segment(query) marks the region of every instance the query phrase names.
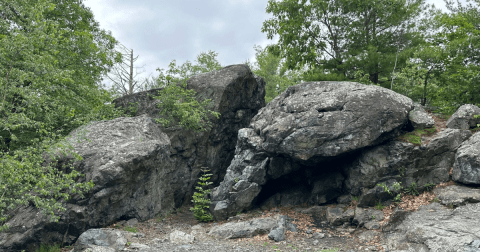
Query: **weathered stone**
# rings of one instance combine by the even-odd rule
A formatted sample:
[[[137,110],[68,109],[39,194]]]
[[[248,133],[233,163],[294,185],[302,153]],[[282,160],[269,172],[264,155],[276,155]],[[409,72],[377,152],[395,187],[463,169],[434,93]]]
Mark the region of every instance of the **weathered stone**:
[[[435,123],[434,119],[430,116],[420,104],[414,103],[414,108],[413,110],[409,112],[409,119],[414,129],[420,129],[429,128],[433,127]]]
[[[253,118],[249,128],[239,130],[237,144],[234,159],[228,168],[224,179],[212,194],[212,209],[221,202],[223,206],[228,198],[228,207],[218,208],[220,212],[213,211],[214,218],[218,220],[225,217],[224,212],[231,214],[250,208],[252,204],[246,204],[243,208],[230,198],[234,195],[244,194],[248,192],[240,191],[232,192],[232,186],[236,185],[235,179],[257,184],[260,192],[264,186],[268,186],[295,172],[306,174],[317,172],[316,176],[308,176],[308,183],[302,183],[310,191],[308,203],[319,204],[333,200],[342,194],[343,177],[341,173],[342,167],[330,168],[329,179],[320,170],[318,163],[361,148],[375,145],[397,136],[408,121],[408,112],[413,109],[413,102],[408,98],[383,88],[348,82],[307,82],[289,88],[273,100]],[[249,193],[248,197],[252,203],[258,197],[264,200],[268,199]]]
[[[474,118],[474,115],[480,115],[480,109],[478,106],[470,104],[464,104],[450,117],[446,124],[447,128],[458,129],[468,129],[476,127],[480,122],[480,118]]]
[[[268,234],[268,238],[275,241],[276,242],[284,241],[285,239],[285,228],[284,226],[280,226],[274,229]]]
[[[361,227],[365,225],[365,223],[369,222],[370,221],[381,221],[384,219],[384,215],[382,211],[378,210],[370,209],[365,209],[360,207],[356,207],[355,211],[355,215],[352,221],[352,224],[358,226],[356,227]]]
[[[480,239],[480,218],[472,218],[472,216],[479,216],[480,212],[480,203],[470,204],[453,209],[446,208],[438,203],[433,203],[426,206],[421,206],[418,210],[407,215],[404,221],[393,230],[397,233],[397,237],[387,237],[391,240],[390,245],[387,249],[391,251],[400,250],[405,250],[398,247],[403,243],[415,244],[427,247],[429,249],[423,251],[463,251],[465,244],[470,244],[474,241]]]
[[[176,230],[171,233],[170,232],[169,238],[172,243],[180,244],[193,243],[193,242],[195,238],[193,235],[187,234],[181,231],[177,230]]]
[[[480,135],[478,131],[469,139],[461,144],[455,156],[455,162],[453,166],[453,180],[459,182],[466,184],[480,184]]]
[[[316,232],[312,235],[312,239],[321,239],[325,237],[325,234]]]
[[[211,118],[213,127],[207,131],[197,132],[176,127],[166,128],[161,127],[162,131],[166,133],[170,139],[172,148],[171,153],[175,169],[170,182],[171,191],[175,194],[175,207],[179,207],[186,202],[190,202],[202,167],[207,167],[212,175],[209,181],[217,184],[222,180],[229,165],[234,155],[238,130],[247,127],[250,121],[260,108],[265,107],[265,83],[261,77],[255,76],[247,65],[231,65],[218,70],[193,76],[187,82],[187,88],[196,91],[196,97],[201,100],[206,99],[212,100],[210,109],[221,114],[219,118]],[[138,104],[135,116],[146,114],[152,118],[159,118],[159,110],[157,106],[158,100],[152,98],[160,93],[163,89],[154,89],[147,91],[125,96],[114,100],[116,107],[128,108],[129,104]]]
[[[228,239],[243,238],[252,237],[256,235],[263,234],[268,234],[273,229],[279,226],[278,219],[270,218],[257,218],[250,221],[239,222],[233,223],[225,223],[225,224],[213,227],[208,234],[218,238]]]
[[[128,240],[124,236],[123,231],[118,230],[114,229],[89,229],[80,235],[78,239],[74,245],[74,251],[83,251],[89,248],[92,249],[98,246],[102,247],[107,250],[118,251],[124,248]]]
[[[352,196],[349,194],[345,195],[343,195],[337,198],[337,203],[342,204],[350,204],[352,201]]]
[[[38,246],[42,243],[63,243],[70,244],[81,234],[88,229],[112,224],[120,218],[136,218],[143,221],[152,218],[164,208],[174,204],[174,194],[168,194],[169,189],[170,175],[175,169],[170,160],[170,142],[167,135],[163,133],[149,117],[145,116],[127,118],[123,117],[108,121],[93,122],[72,132],[66,140],[71,143],[74,151],[84,158],[80,161],[76,161],[72,164],[78,172],[83,173],[86,177],[79,177],[77,181],[92,181],[96,185],[86,194],[84,200],[75,194],[66,204],[66,211],[57,213],[60,218],[59,222],[49,223],[48,218],[32,207],[19,208],[13,216],[7,223],[10,227],[4,241],[0,236],[0,249],[16,248],[21,249],[34,250],[32,246]],[[66,163],[74,158],[68,157],[60,158],[60,163]]]
[[[350,223],[354,217],[355,213],[353,209],[349,209],[345,210],[341,207],[337,207],[333,208],[327,208],[326,213],[326,217],[329,223],[334,226],[338,226],[343,224],[346,223]]]
[[[179,207],[189,199],[194,191],[201,167],[208,167],[213,174],[212,179],[216,184],[225,173],[226,168],[233,158],[238,129],[246,127],[251,119],[264,104],[264,89],[265,83],[260,77],[253,75],[247,65],[233,65],[214,72],[196,75],[187,81],[187,88],[196,90],[198,99],[212,99],[212,110],[221,113],[220,119],[212,118],[212,128],[200,133],[175,127],[162,128],[152,120],[158,116],[157,100],[153,99],[150,95],[158,95],[161,89],[125,96],[114,101],[116,106],[126,108],[136,102],[138,109],[131,118],[119,118],[110,121],[94,122],[71,133],[73,149],[84,158],[73,165],[81,173],[86,174],[85,180],[93,180],[95,187],[86,195],[85,199],[75,196],[67,204],[67,211],[60,214],[60,222],[51,224],[38,211],[30,207],[19,207],[11,220],[7,223],[11,228],[0,236],[0,250],[15,249],[33,251],[42,243],[51,244],[55,243],[70,244],[82,233],[88,229],[109,225],[121,218],[136,218],[141,221],[152,218],[161,211],[167,211],[174,207]],[[244,190],[250,192],[255,190],[255,184]],[[59,162],[63,164],[72,158],[67,157]],[[232,199],[241,202],[244,195]],[[93,141],[78,141],[85,137]],[[249,176],[256,176],[255,170]]]
[[[476,203],[480,202],[480,189],[476,189],[457,185],[447,186],[447,187],[433,189],[435,194],[443,205],[449,206],[451,205],[456,207],[470,203]]]
[[[354,160],[351,166],[346,166],[345,171],[347,177],[345,181],[345,188],[353,195],[358,195],[365,194],[365,196],[360,198],[359,206],[374,206],[378,201],[382,201],[393,198],[396,194],[393,185],[396,182],[400,182],[405,189],[415,183],[419,190],[423,190],[426,184],[437,184],[449,181],[449,171],[455,161],[455,153],[459,147],[467,138],[471,136],[471,132],[466,130],[450,129],[446,129],[433,138],[428,144],[421,146],[415,146],[412,144],[400,141],[391,141],[379,146],[363,150],[358,158]],[[386,183],[392,193],[390,194],[382,191],[382,188],[374,188],[377,184]]]
[[[370,220],[372,221],[365,222],[364,225],[365,228],[371,230],[375,229],[379,229],[380,227],[380,225],[378,221]]]

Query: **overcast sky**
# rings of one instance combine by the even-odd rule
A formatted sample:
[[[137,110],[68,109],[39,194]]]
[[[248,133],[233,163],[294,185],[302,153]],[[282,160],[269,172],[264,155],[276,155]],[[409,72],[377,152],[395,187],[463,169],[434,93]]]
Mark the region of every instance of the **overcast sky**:
[[[194,63],[198,55],[202,52],[214,51],[218,54],[217,59],[222,66],[240,64],[248,59],[253,63],[255,59],[254,45],[260,45],[263,49],[266,45],[278,42],[278,35],[272,40],[267,39],[267,34],[260,31],[264,21],[274,16],[265,12],[269,0],[211,0],[207,1],[189,0],[84,0],[85,5],[90,7],[101,27],[112,32],[113,36],[128,48],[133,49],[135,55],[139,55],[137,66],[144,66],[144,78],[149,74],[158,75],[155,69],[160,68],[167,70],[171,60],[175,59],[178,66],[188,61]],[[427,3],[434,3],[436,7],[446,9],[443,0],[427,0]]]

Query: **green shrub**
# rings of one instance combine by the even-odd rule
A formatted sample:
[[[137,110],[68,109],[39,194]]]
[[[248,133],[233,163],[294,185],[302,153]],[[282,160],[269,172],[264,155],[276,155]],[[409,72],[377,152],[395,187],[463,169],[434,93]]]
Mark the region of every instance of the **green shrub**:
[[[413,182],[409,187],[405,189],[406,193],[408,193],[408,194],[416,196],[420,194],[419,193],[417,190],[417,186],[415,182]]]
[[[60,245],[54,244],[56,245],[50,246],[52,245],[47,245],[41,244],[40,248],[34,251],[37,252],[60,252],[61,250]]]
[[[126,231],[130,232],[137,233],[138,231],[136,227],[125,226],[124,229]]]
[[[211,189],[204,189],[213,182],[207,182],[212,174],[207,174],[208,169],[202,169],[203,175],[198,179],[201,180],[197,183],[200,185],[195,188],[199,191],[194,193],[192,202],[194,203],[194,207],[189,209],[194,212],[194,217],[201,222],[206,222],[210,221],[214,218],[208,211],[209,206],[211,201],[205,197],[211,192]]]
[[[436,128],[434,127],[426,129],[417,129],[412,132],[409,132],[399,137],[401,140],[411,143],[415,145],[421,145],[421,137],[424,136],[429,136],[433,135],[436,131]]]

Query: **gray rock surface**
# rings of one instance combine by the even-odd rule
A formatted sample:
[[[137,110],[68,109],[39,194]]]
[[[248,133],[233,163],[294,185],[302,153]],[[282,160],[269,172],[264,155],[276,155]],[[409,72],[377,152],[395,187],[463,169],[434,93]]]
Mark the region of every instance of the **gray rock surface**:
[[[457,185],[447,186],[448,187],[438,188],[434,189],[434,192],[437,196],[441,204],[448,206],[452,205],[456,207],[470,203],[476,203],[480,202],[480,188],[472,188],[464,186]]]
[[[74,251],[85,251],[88,249],[92,249],[95,251],[101,251],[102,248],[104,252],[105,251],[118,251],[124,248],[127,243],[127,239],[125,237],[123,233],[125,231],[121,231],[113,229],[90,229],[83,233],[82,233],[74,245]]]
[[[253,202],[268,181],[278,179],[298,170],[313,169],[318,163],[351,151],[378,144],[397,136],[408,121],[408,114],[413,108],[413,102],[408,98],[384,88],[348,82],[307,82],[289,88],[273,100],[252,119],[250,127],[238,131],[238,139],[234,157],[220,186],[214,189],[212,206],[214,218],[220,220],[251,207]],[[332,169],[328,182],[334,181],[332,185],[325,186],[325,174],[316,177],[310,176],[307,186],[310,190],[309,203],[321,204],[336,198],[342,194],[343,177],[340,168]]]
[[[86,180],[93,180],[95,186],[84,199],[75,197],[67,203],[67,211],[61,214],[60,222],[50,224],[44,216],[31,206],[19,207],[12,218],[7,223],[11,228],[0,236],[0,250],[12,249],[34,251],[41,242],[71,244],[82,233],[88,229],[107,226],[121,218],[136,218],[140,221],[151,218],[158,213],[177,207],[190,200],[201,172],[201,167],[208,167],[214,174],[212,180],[218,184],[233,156],[238,129],[246,127],[251,119],[264,104],[265,82],[259,77],[254,75],[246,65],[231,65],[220,70],[194,76],[187,81],[187,88],[196,90],[198,99],[212,98],[212,110],[222,113],[220,119],[212,118],[213,127],[209,131],[198,133],[192,131],[175,128],[162,128],[152,120],[157,117],[156,100],[149,95],[158,95],[159,89],[126,96],[113,101],[117,107],[128,107],[133,103],[139,106],[132,118],[120,118],[109,121],[96,122],[76,130],[70,134],[77,135],[72,141],[74,150],[84,158],[73,165],[81,173],[86,174]],[[66,162],[72,158],[65,158],[61,163]],[[85,137],[92,141],[80,141]]]
[[[469,139],[461,144],[455,156],[455,162],[453,166],[453,180],[459,182],[466,184],[476,184],[480,185],[480,135],[478,131]]]
[[[480,219],[472,216],[480,216],[480,203],[470,204],[453,209],[447,208],[438,203],[432,203],[432,204],[420,207],[418,211],[413,212],[407,216],[403,222],[394,229],[395,236],[386,237],[389,241],[388,250],[393,251],[412,251],[404,248],[409,247],[422,248],[423,251],[440,252],[442,251],[463,252],[466,244],[471,244],[476,240],[480,240]]]
[[[434,119],[430,116],[420,104],[414,103],[414,108],[413,110],[409,112],[409,119],[414,129],[420,129],[429,128],[433,127],[435,123]]]
[[[447,128],[458,129],[468,129],[476,127],[476,125],[480,123],[480,118],[475,118],[472,116],[476,115],[480,115],[480,109],[478,106],[470,104],[464,104],[450,117],[446,124]]]
[[[391,141],[381,145],[363,150],[360,155],[350,166],[346,166],[345,171],[346,176],[345,185],[347,191],[354,195],[363,195],[360,198],[359,206],[363,207],[368,206],[373,206],[379,201],[384,201],[395,196],[395,193],[389,194],[384,191],[383,188],[375,187],[380,183],[384,183],[389,187],[390,191],[395,192],[393,185],[396,182],[400,182],[405,189],[415,183],[419,191],[423,190],[426,184],[436,184],[449,181],[449,172],[455,161],[455,153],[466,139],[471,136],[471,132],[467,130],[451,129],[447,129],[441,132],[428,143],[421,146],[415,146],[412,144],[401,141]]]
[[[358,227],[360,227],[364,226],[367,222],[374,221],[381,221],[385,218],[384,217],[383,211],[358,207],[356,207],[355,211],[355,215],[352,221],[352,224]]]
[[[0,236],[0,250],[17,249],[35,250],[33,246],[39,246],[40,242],[62,243],[71,244],[79,235],[88,229],[108,225],[123,217],[144,220],[152,218],[166,207],[170,206],[174,200],[174,195],[168,195],[170,175],[175,169],[170,160],[170,142],[167,135],[162,132],[148,116],[140,116],[129,118],[122,117],[109,121],[95,122],[73,131],[68,139],[74,150],[84,158],[73,163],[75,169],[86,176],[80,177],[78,181],[88,181],[92,180],[95,185],[82,199],[77,195],[66,203],[66,211],[58,213],[60,220],[55,223],[49,223],[48,218],[31,206],[19,208],[7,223],[11,227]],[[66,157],[59,163],[66,163],[71,157]]]
[[[187,234],[181,231],[176,230],[169,234],[170,240],[173,243],[180,244],[193,243],[195,237],[193,235]]]
[[[250,221],[246,221],[233,223],[227,223],[215,227],[210,230],[209,234],[216,238],[227,239],[243,238],[252,237],[261,234],[267,234],[271,231],[279,226],[279,220],[274,218],[257,218]]]
[[[336,226],[343,225],[341,224],[347,223],[351,223],[351,222],[355,215],[355,211],[352,209],[346,209],[345,211],[344,207],[338,207],[338,206],[334,208],[330,208],[330,207],[326,209],[326,218],[331,225]]]
[[[265,104],[265,83],[262,78],[253,74],[248,66],[239,64],[227,66],[219,70],[193,76],[187,82],[187,89],[196,90],[196,97],[200,100],[207,98],[212,100],[210,109],[221,114],[219,118],[211,118],[213,127],[206,131],[196,132],[175,127],[167,128],[161,128],[170,138],[172,148],[171,153],[173,161],[176,167],[170,183],[171,190],[175,195],[175,207],[179,207],[185,202],[189,203],[194,191],[202,167],[207,167],[213,175],[210,180],[215,186],[222,180],[234,154],[238,130],[248,126],[252,118]],[[113,101],[117,107],[127,108],[131,104],[139,104],[134,116],[145,114],[152,118],[158,118],[159,109],[157,107],[158,100],[153,98],[163,89],[155,89],[148,91],[125,96]]]

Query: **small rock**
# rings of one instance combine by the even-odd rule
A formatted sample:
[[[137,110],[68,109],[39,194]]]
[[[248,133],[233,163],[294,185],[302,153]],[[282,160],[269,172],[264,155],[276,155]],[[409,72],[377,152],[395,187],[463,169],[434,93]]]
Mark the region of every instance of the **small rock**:
[[[131,218],[133,219],[128,220],[125,225],[133,227],[138,224],[138,220],[135,218]]]
[[[325,237],[325,234],[316,232],[316,234],[315,232],[312,236],[313,239],[320,239]]]
[[[312,234],[313,232],[311,229],[307,229],[306,232],[308,234]]]
[[[370,230],[375,229],[379,229],[380,227],[380,226],[379,222],[375,221],[370,221],[368,222],[367,222],[364,224],[365,228]]]
[[[318,240],[314,240],[312,244],[315,246],[317,246],[319,242]]]
[[[272,240],[275,240],[275,242],[279,242],[285,240],[285,228],[282,226],[279,227],[275,229],[274,229],[269,233],[268,238]]]
[[[177,230],[173,231],[175,232],[170,233],[170,241],[174,243],[193,243],[194,239],[194,236],[185,233]]]
[[[131,243],[129,247],[129,248],[134,249],[139,249],[137,250],[144,249],[150,249],[150,247],[144,244],[136,243]]]
[[[144,238],[145,236],[145,234],[143,233],[136,233],[132,235],[134,236],[132,237]]]

